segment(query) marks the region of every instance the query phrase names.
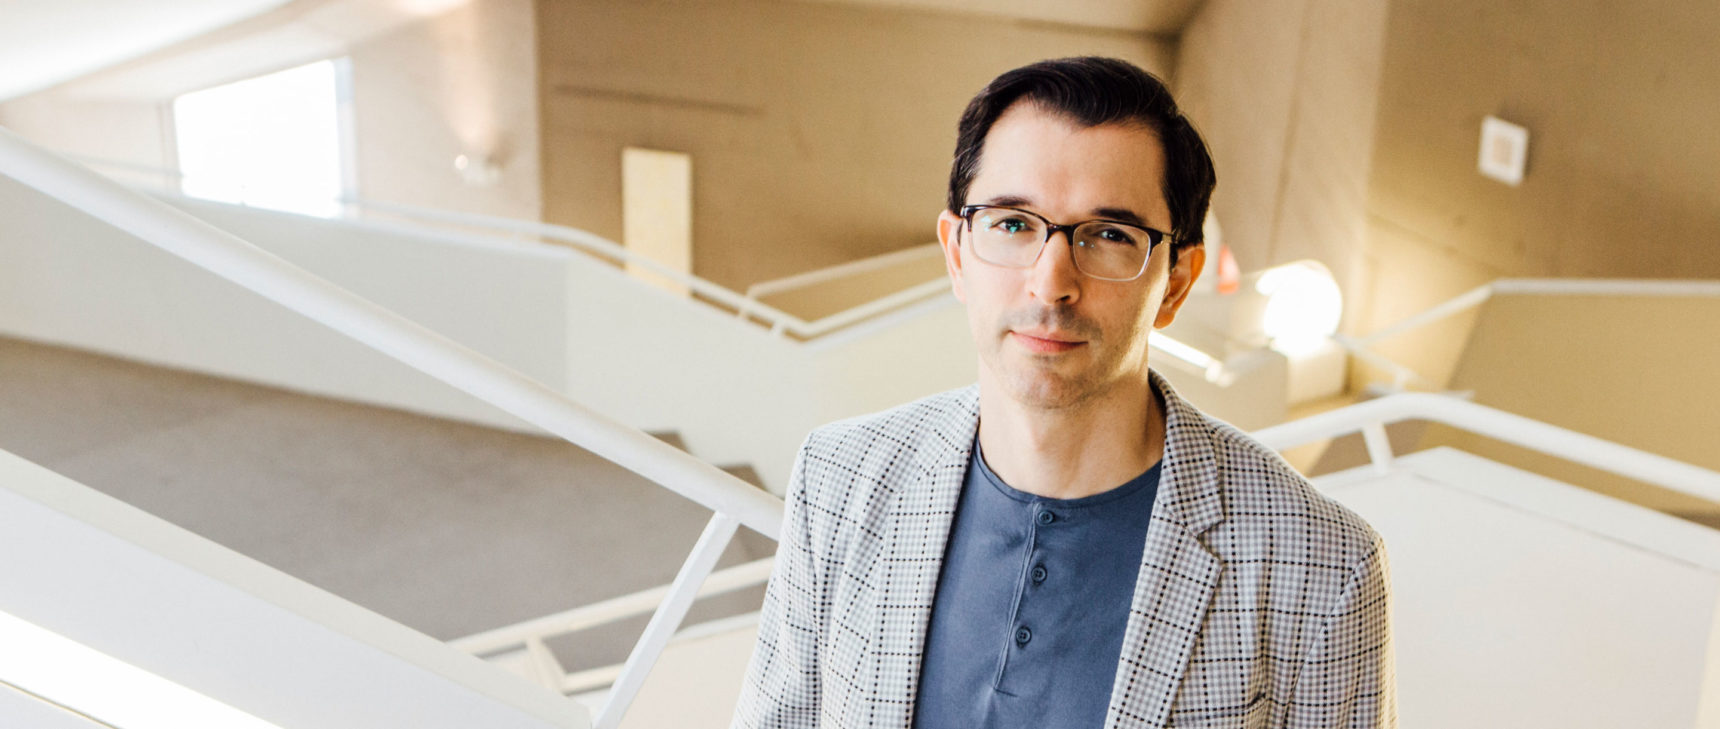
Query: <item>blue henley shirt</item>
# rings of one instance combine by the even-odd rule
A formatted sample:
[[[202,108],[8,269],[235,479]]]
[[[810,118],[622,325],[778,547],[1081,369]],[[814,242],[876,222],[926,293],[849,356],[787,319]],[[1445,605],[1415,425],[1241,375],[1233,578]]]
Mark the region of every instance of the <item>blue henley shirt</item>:
[[[1006,485],[987,466],[976,439],[945,554],[924,651],[914,724],[919,729],[969,728],[1020,729],[1100,728],[1105,718],[1159,478],[1159,464],[1115,489],[1076,499],[1045,498]]]

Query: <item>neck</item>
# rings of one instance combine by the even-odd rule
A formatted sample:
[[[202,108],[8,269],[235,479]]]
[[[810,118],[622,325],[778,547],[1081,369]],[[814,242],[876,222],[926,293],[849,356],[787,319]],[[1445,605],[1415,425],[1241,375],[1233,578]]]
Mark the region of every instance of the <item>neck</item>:
[[[1121,485],[1145,471],[1162,457],[1164,420],[1162,403],[1150,383],[1144,378],[1137,383],[1125,383],[1073,407],[1053,409],[1038,408],[1013,399],[999,388],[981,380],[979,438],[989,468],[1013,488],[1044,497],[1070,499],[1100,493]]]

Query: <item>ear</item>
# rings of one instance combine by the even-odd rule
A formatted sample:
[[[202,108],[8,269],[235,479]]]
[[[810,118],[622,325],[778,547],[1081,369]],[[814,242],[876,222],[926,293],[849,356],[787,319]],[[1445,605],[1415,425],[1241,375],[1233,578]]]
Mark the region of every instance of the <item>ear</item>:
[[[1177,262],[1169,274],[1164,296],[1155,320],[1155,328],[1163,328],[1171,324],[1180,308],[1190,293],[1204,266],[1205,254],[1204,244],[1190,247],[1179,252]]]
[[[944,209],[938,216],[937,229],[938,240],[943,250],[946,269],[951,280],[953,292],[957,299],[965,304],[965,293],[963,288],[962,267],[962,253],[960,243],[960,234],[963,223],[961,218]]]

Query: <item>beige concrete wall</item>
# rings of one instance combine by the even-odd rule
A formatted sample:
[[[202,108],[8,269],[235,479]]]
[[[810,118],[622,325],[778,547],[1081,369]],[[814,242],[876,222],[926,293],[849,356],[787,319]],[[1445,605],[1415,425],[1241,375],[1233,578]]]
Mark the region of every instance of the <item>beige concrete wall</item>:
[[[1385,0],[1208,0],[1184,31],[1176,59],[1175,90],[1212,148],[1219,181],[1213,204],[1228,243],[1245,272],[1305,258],[1318,259],[1332,270],[1346,296],[1346,329],[1353,328],[1369,271],[1363,256],[1367,191],[1386,11]]]
[[[359,197],[531,220],[541,218],[539,144],[532,0],[472,0],[451,11],[368,40],[351,49]],[[501,168],[499,180],[492,186],[468,186],[452,166],[456,155],[491,155]]]
[[[1151,36],[899,9],[773,2],[624,2],[617,0],[538,0],[545,219],[615,238],[621,233],[620,151],[625,145],[686,152],[694,157],[694,272],[732,288],[923,243],[931,237],[936,213],[942,208],[957,118],[966,101],[994,75],[1037,59],[1084,54],[1122,56],[1162,75],[1170,69],[1172,45]]]
[[[1720,339],[1711,335],[1713,321],[1720,320],[1720,299],[1687,297],[1634,297],[1497,295],[1485,305],[1452,380],[1452,388],[1473,391],[1475,402],[1720,471],[1720,381],[1714,378],[1715,363],[1720,362]],[[1673,514],[1720,521],[1720,506],[1444,427],[1432,427],[1422,439],[1421,447],[1448,445]]]
[[[1653,3],[1532,3],[1485,0],[1392,0],[1388,25],[1368,211],[1368,257],[1372,283],[1360,329],[1369,332],[1498,277],[1597,277],[1720,278],[1720,136],[1713,131],[1720,112],[1720,5],[1708,0],[1669,0]],[[1515,188],[1479,176],[1475,169],[1481,120],[1490,113],[1525,126],[1531,132],[1526,179]],[[1435,375],[1448,368],[1462,326],[1408,336],[1383,348],[1395,359]]]

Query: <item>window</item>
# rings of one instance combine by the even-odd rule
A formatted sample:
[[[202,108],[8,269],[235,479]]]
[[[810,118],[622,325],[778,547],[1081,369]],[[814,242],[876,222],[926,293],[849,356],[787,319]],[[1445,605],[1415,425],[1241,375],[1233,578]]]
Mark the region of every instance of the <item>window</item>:
[[[343,59],[323,61],[180,96],[173,101],[172,110],[183,193],[194,197],[332,218],[341,211],[340,199],[348,186],[343,120],[349,86],[348,64]]]

